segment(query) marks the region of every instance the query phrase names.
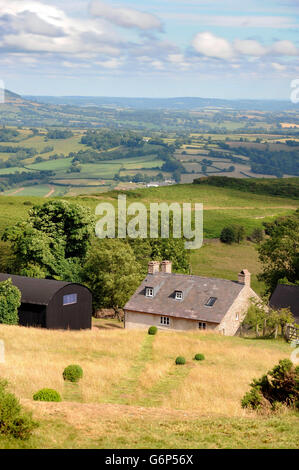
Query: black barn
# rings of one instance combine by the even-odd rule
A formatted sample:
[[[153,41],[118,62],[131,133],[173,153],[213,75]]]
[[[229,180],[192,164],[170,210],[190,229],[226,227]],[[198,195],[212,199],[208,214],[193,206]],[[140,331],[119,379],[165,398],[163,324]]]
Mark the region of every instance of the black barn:
[[[270,299],[269,305],[274,309],[289,308],[294,316],[296,323],[299,323],[299,285],[292,285],[278,284]]]
[[[19,309],[19,324],[25,326],[33,326],[51,329],[65,329],[78,330],[91,328],[92,308],[92,295],[89,289],[84,286],[79,284],[45,279],[40,279],[0,273],[0,282],[4,281],[11,278],[13,283],[21,292],[21,305]]]

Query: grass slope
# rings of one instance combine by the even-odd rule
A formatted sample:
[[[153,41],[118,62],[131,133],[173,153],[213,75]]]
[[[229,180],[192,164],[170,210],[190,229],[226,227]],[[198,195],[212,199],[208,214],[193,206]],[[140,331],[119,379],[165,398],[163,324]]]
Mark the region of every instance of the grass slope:
[[[296,448],[299,443],[299,425],[298,414],[285,412],[272,416],[262,416],[242,410],[240,401],[253,377],[258,377],[281,359],[289,357],[292,350],[289,344],[282,342],[225,337],[207,332],[159,332],[157,336],[149,338],[145,331],[127,331],[120,328],[110,329],[114,321],[98,321],[92,331],[71,332],[67,331],[45,331],[38,329],[0,325],[0,336],[5,342],[6,362],[0,365],[0,375],[10,381],[10,388],[42,424],[28,442],[20,442],[0,437],[0,448],[18,447],[37,448],[253,448]],[[78,363],[83,367],[84,376],[78,388],[72,394],[62,379],[62,371],[69,363]],[[32,394],[42,387],[56,388],[64,398],[62,403],[37,403],[32,400]],[[184,355],[187,360],[186,366],[174,366],[176,355]],[[206,360],[200,363],[191,360],[196,352],[205,353]]]
[[[97,188],[89,188],[93,194],[77,197],[73,187],[69,194],[75,194],[70,200],[88,207],[94,212],[97,205],[102,202],[108,202],[117,207],[117,200],[118,194],[126,194],[128,205],[133,202],[142,202],[149,208],[151,203],[171,202],[204,203],[204,238],[211,239],[219,237],[223,227],[233,223],[245,225],[247,236],[255,227],[262,227],[262,222],[273,220],[279,216],[290,214],[298,207],[298,200],[287,198],[246,193],[235,189],[214,187],[203,185],[176,185],[167,187],[140,189],[122,192],[112,191],[105,193],[96,192]],[[253,288],[259,293],[263,292],[264,285],[258,282],[256,276],[261,270],[255,245],[249,242],[244,242],[239,245],[228,246],[218,242],[205,245],[200,249],[191,253],[191,262],[193,274],[230,279],[236,279],[237,272],[242,268],[247,267],[253,275]],[[37,186],[31,189],[42,197],[29,197],[27,187],[12,197],[0,196],[0,236],[6,227],[12,225],[26,217],[28,211],[33,204],[41,204],[45,202],[44,197],[49,193],[51,188],[46,185],[41,188]],[[52,186],[56,189],[52,196],[60,196],[61,186]],[[83,189],[79,187],[77,194]]]

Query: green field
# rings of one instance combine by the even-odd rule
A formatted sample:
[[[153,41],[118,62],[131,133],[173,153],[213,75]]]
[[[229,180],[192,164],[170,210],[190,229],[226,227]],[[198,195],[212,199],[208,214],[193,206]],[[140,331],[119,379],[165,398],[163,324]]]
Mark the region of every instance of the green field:
[[[167,187],[140,189],[125,192],[128,206],[131,202],[143,202],[149,209],[149,204],[155,202],[159,203],[164,202],[169,204],[173,202],[186,203],[203,203],[204,211],[204,221],[203,230],[205,239],[211,239],[211,243],[192,253],[191,258],[192,271],[194,274],[231,279],[236,279],[237,271],[247,266],[253,275],[253,286],[257,292],[262,293],[264,286],[255,279],[261,269],[258,259],[255,245],[250,242],[244,242],[239,245],[228,246],[218,242],[212,242],[212,239],[219,238],[222,228],[233,223],[244,225],[247,236],[251,233],[254,228],[261,227],[263,222],[273,220],[278,216],[291,214],[299,205],[298,200],[254,194],[231,189],[200,185],[176,185]],[[47,185],[30,186],[12,197],[0,196],[0,235],[6,227],[26,217],[29,208],[28,201],[34,204],[40,204],[45,201],[44,197],[48,194],[51,188]],[[88,194],[80,197],[79,195],[86,192],[84,187],[67,187],[53,186],[56,192],[51,196],[58,196],[66,190],[73,201],[89,207],[94,212],[97,204],[107,201],[117,207],[117,196],[122,193],[114,191],[105,193],[95,187],[87,189]],[[39,197],[30,197],[33,192]]]
[[[0,168],[0,176],[4,177],[15,172],[42,171],[51,170],[54,174],[47,182],[55,185],[55,181],[65,179],[67,173],[67,179],[82,179],[81,185],[83,194],[85,185],[89,194],[88,185],[83,180],[89,179],[94,180],[96,186],[100,180],[101,190],[108,190],[116,186],[112,181],[116,175],[123,176],[141,173],[155,181],[155,177],[164,163],[158,156],[158,151],[153,148],[153,152],[157,153],[143,155],[130,157],[126,146],[122,145],[108,149],[104,153],[114,152],[114,160],[101,161],[97,163],[82,163],[80,173],[72,172],[72,159],[68,157],[69,153],[93,149],[81,143],[81,139],[87,130],[83,128],[73,130],[74,136],[64,139],[50,139],[46,138],[47,128],[38,128],[39,135],[32,136],[32,131],[28,128],[17,129],[20,134],[13,142],[0,142],[0,160],[6,161],[13,158],[14,154],[1,152],[1,146],[15,147],[16,151],[22,147],[33,148],[38,152],[35,156],[21,160],[18,166],[10,168]],[[245,148],[253,148],[261,150],[268,148],[273,151],[290,151],[294,148],[283,143],[277,144],[272,142],[283,142],[284,135],[270,135],[258,133],[254,134],[246,133],[247,124],[234,119],[230,120],[226,118],[223,122],[223,133],[198,133],[194,132],[186,133],[186,138],[178,136],[176,132],[157,132],[147,137],[147,132],[141,133],[147,138],[155,137],[170,145],[174,145],[176,149],[173,155],[181,164],[180,173],[180,182],[184,184],[192,183],[195,178],[211,175],[226,176],[241,178],[256,177],[249,158],[238,153],[233,149],[241,145]],[[204,117],[200,117],[198,122],[204,124],[206,119],[216,111],[209,110],[207,114],[203,113]],[[268,126],[256,113],[255,118],[258,126],[263,125],[267,130]],[[69,194],[70,183],[58,194]],[[265,168],[263,174],[260,170],[259,177],[270,177]],[[47,145],[54,148],[49,152],[41,153]],[[164,178],[174,178],[173,173],[163,173]],[[228,142],[229,148],[222,149],[223,140]],[[44,161],[35,164],[36,157],[41,157]],[[130,183],[123,182],[123,187],[130,189]],[[59,155],[59,159],[49,160],[54,154]],[[150,149],[150,144],[144,143],[145,150]],[[24,186],[20,183],[12,184],[17,188]],[[31,193],[32,197],[37,194],[36,189]],[[122,158],[123,152],[126,152],[126,157]],[[176,146],[177,138],[181,142]],[[212,151],[218,154],[208,155]],[[202,160],[211,160],[208,164]],[[232,161],[236,156],[238,161]],[[44,188],[40,188],[41,195]],[[241,128],[245,128],[243,134]],[[135,127],[132,121],[131,126]]]

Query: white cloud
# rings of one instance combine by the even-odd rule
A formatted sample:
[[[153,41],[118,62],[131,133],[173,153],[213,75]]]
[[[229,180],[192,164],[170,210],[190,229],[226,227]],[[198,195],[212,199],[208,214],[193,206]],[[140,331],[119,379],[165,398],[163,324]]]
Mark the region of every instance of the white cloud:
[[[112,55],[120,55],[120,50],[114,45],[112,45],[103,41],[98,37],[92,34],[83,36],[71,36],[60,38],[51,38],[51,39],[41,36],[30,34],[25,34],[21,33],[16,35],[5,35],[0,43],[0,48],[2,48],[9,52],[21,51],[36,52],[65,53],[74,54],[88,52],[91,50],[98,53]]]
[[[31,1],[14,1],[8,2],[0,0],[0,24],[2,32],[2,37],[0,37],[0,47],[2,51],[13,52],[41,52],[63,54],[78,54],[87,53],[91,51],[98,54],[119,55],[120,51],[121,41],[113,30],[97,20],[93,19],[80,19],[67,16],[64,11],[57,7],[41,3],[35,0]]]
[[[267,49],[261,45],[258,41],[254,40],[242,40],[236,39],[233,44],[235,51],[243,55],[246,55],[259,57],[264,55],[267,53]]]
[[[122,59],[112,58],[111,59],[104,61],[96,61],[95,63],[105,68],[106,69],[117,69],[122,65],[123,61]]]
[[[183,70],[185,70],[189,69],[191,65],[185,58],[183,54],[169,54],[168,57],[169,62],[177,66]]]
[[[7,14],[0,18],[0,24],[3,29],[14,30],[35,34],[52,37],[64,35],[63,29],[42,19],[35,13],[29,11],[25,11],[18,14]]]
[[[280,72],[286,70],[286,66],[279,63],[272,62],[271,65],[273,69]]]
[[[299,51],[296,47],[291,41],[287,40],[281,40],[283,41],[278,41],[274,43],[271,49],[271,52],[277,55],[295,56],[298,55]]]
[[[159,60],[155,60],[151,62],[151,64],[155,69],[160,70],[164,70],[164,68],[165,68],[163,63],[161,63],[163,62]]]
[[[234,54],[233,49],[230,43],[225,38],[218,37],[213,34],[209,32],[205,32],[201,33],[198,33],[195,37],[193,41],[193,46],[197,52],[201,53],[205,56],[222,59],[228,59],[232,58]]]
[[[225,28],[255,28],[290,29],[294,29],[298,28],[298,24],[292,18],[283,16],[265,16],[249,15],[251,16],[244,15],[240,16],[220,15],[209,15],[186,13],[180,13],[176,12],[174,13],[167,13],[162,17],[166,18],[175,19],[185,23],[196,23],[196,24],[206,28],[211,26]]]
[[[152,14],[134,9],[130,8],[116,7],[111,6],[111,5],[99,0],[93,0],[90,5],[90,12],[93,16],[102,18],[115,24],[122,27],[129,28],[137,28],[144,31],[151,30],[155,30],[162,31],[162,24],[159,18]]]
[[[248,60],[255,60],[260,57],[265,56],[299,56],[299,49],[291,41],[285,40],[276,42],[270,46],[264,46],[256,40],[247,40],[235,39],[232,43],[224,38],[218,37],[209,32],[205,32],[203,33],[198,33],[195,37],[192,44],[195,50],[204,56],[228,60],[240,56],[245,56],[249,57]]]

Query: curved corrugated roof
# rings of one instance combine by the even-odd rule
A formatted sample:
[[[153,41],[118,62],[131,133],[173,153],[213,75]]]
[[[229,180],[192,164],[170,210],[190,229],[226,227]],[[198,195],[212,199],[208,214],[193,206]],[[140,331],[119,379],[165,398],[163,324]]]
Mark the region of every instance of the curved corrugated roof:
[[[4,281],[10,278],[12,279],[12,283],[20,290],[22,295],[21,300],[22,303],[28,303],[40,305],[48,305],[50,301],[56,293],[64,287],[68,285],[71,285],[75,283],[45,279],[31,278],[22,276],[0,273],[0,282]]]
[[[286,308],[290,308],[291,311],[297,323],[299,320],[299,285],[294,285],[278,284],[270,299],[269,303],[271,307],[275,309]]]

